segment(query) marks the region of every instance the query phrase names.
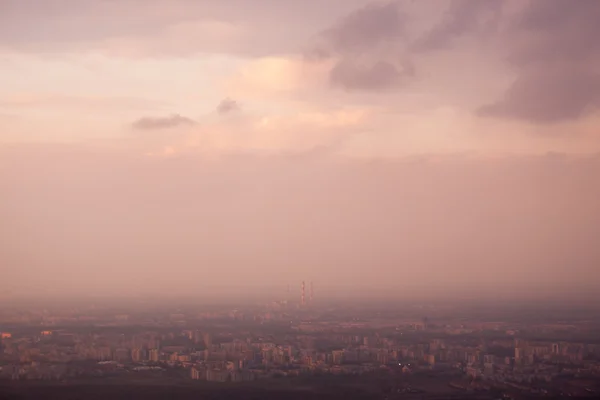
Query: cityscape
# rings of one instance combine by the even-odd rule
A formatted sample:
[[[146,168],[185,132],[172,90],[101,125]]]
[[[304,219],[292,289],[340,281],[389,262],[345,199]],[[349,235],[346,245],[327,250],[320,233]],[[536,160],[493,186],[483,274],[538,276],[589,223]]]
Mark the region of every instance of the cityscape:
[[[347,302],[320,300],[312,283],[301,282],[296,290],[287,288],[286,298],[263,303],[233,305],[213,303],[203,305],[188,301],[162,303],[152,299],[131,299],[129,303],[87,300],[76,303],[2,306],[1,319],[0,388],[17,393],[39,387],[47,391],[62,385],[85,384],[92,388],[101,381],[104,387],[133,382],[137,385],[180,386],[191,392],[206,385],[240,388],[279,388],[285,382],[299,390],[326,391],[321,385],[323,379],[346,390],[381,399],[463,398],[467,399],[596,398],[600,393],[600,309],[579,304],[576,312],[562,303],[541,302],[527,305],[519,303],[413,303]]]
[[[521,400],[600,399],[600,0],[0,0],[0,400]]]

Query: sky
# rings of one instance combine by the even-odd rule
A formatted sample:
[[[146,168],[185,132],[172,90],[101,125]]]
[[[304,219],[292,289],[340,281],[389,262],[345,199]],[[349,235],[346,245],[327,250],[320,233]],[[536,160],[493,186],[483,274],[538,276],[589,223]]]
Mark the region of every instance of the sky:
[[[313,280],[324,293],[417,293],[568,293],[584,290],[600,280],[600,250],[594,239],[600,236],[600,83],[600,3],[596,0],[219,0],[0,0],[0,274],[4,291],[50,295],[93,293],[235,293]]]

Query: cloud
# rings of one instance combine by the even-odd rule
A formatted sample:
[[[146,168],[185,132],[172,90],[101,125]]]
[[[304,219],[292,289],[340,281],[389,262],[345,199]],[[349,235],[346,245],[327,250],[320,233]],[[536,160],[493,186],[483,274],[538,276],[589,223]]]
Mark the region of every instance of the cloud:
[[[397,2],[386,2],[384,3],[371,3],[351,13],[339,21],[330,28],[323,32],[322,36],[330,45],[333,51],[338,52],[350,52],[367,50],[373,46],[384,42],[397,40],[402,37],[404,33],[403,24],[403,17],[401,16]]]
[[[14,67],[2,86],[50,89],[66,81],[77,81],[80,93],[106,93],[109,106],[116,95],[165,98],[164,110],[175,110],[190,116],[185,103],[198,105],[198,91],[186,83],[192,81],[203,87],[201,108],[213,111],[213,117],[231,112],[233,104],[225,101],[214,109],[223,94],[247,101],[257,113],[271,116],[311,108],[324,112],[342,104],[354,107],[383,107],[396,114],[428,115],[428,111],[446,107],[470,111],[471,115],[505,119],[506,124],[526,122],[545,123],[572,121],[593,112],[599,107],[596,70],[600,67],[598,32],[598,0],[540,0],[528,2],[517,0],[450,0],[431,2],[404,0],[329,0],[326,8],[321,1],[259,0],[250,8],[243,0],[211,1],[172,0],[167,7],[161,0],[77,1],[51,0],[36,8],[34,0],[25,0],[12,3],[0,18],[0,53],[7,47],[18,53],[30,48],[40,52],[69,52],[52,57],[60,61],[47,68],[35,67],[39,54]],[[180,115],[163,118],[143,118],[132,125],[143,130],[189,125],[194,122]],[[115,110],[114,125],[146,115],[163,115],[140,101],[135,110]],[[19,99],[10,107],[55,107],[59,102]],[[66,67],[82,60],[94,69],[77,76]],[[147,85],[147,81],[166,76],[176,77],[177,85]],[[20,79],[31,68],[45,73],[31,82]],[[285,35],[276,35],[277,27],[290,25]],[[64,102],[84,105],[72,94]],[[302,46],[310,47],[308,57],[302,58]],[[394,117],[387,122],[395,127],[400,117]],[[478,118],[496,127],[499,121]],[[134,60],[129,57],[149,57],[153,59]],[[95,100],[85,107],[95,107]]]
[[[182,116],[178,114],[174,114],[167,117],[144,117],[132,123],[132,128],[139,130],[155,130],[166,129],[184,126],[190,126],[195,124],[195,121],[189,118]]]
[[[545,0],[524,2],[513,0],[451,0],[440,18],[416,37],[410,46],[411,58],[418,58],[437,51],[442,62],[451,57],[450,48],[459,46],[462,51],[479,51],[479,58],[498,59],[496,75],[514,73],[514,78],[505,91],[496,101],[484,102],[484,106],[476,107],[476,115],[545,124],[572,121],[596,111],[600,105],[600,90],[598,72],[600,65],[600,44],[595,38],[600,37],[600,2],[593,0],[572,1],[566,0]]]
[[[367,91],[381,91],[397,89],[406,77],[412,76],[412,69],[406,68],[407,63],[401,49],[405,36],[405,15],[401,13],[399,1],[389,1],[384,3],[373,2],[350,13],[322,32],[319,38],[320,42],[305,54],[306,58],[309,62],[323,62],[323,60],[335,60],[329,72],[329,80],[332,87],[348,90]]]
[[[426,51],[439,50],[445,48],[450,45],[453,40],[465,34],[471,34],[475,32],[479,34],[484,33],[494,28],[498,21],[503,2],[498,0],[451,0],[447,9],[444,13],[441,20],[416,39],[412,46],[412,50],[417,52]]]
[[[330,73],[330,80],[333,85],[348,90],[387,90],[396,88],[402,81],[404,75],[402,70],[400,70],[394,65],[388,62],[382,61],[378,61],[371,65],[360,65],[348,60],[342,60],[334,66]]]
[[[4,47],[21,52],[60,53],[70,53],[95,51],[128,58],[135,57],[187,57],[192,55],[210,53],[259,57],[284,54],[299,45],[319,27],[325,24],[344,10],[364,4],[366,0],[328,0],[326,8],[320,0],[308,0],[300,2],[293,0],[254,0],[252,7],[248,7],[247,0],[225,0],[221,1],[203,0],[132,0],[110,1],[86,0],[26,0],[10,1],[0,0],[0,50]]]
[[[511,49],[509,61],[516,67],[524,67],[530,65],[544,65],[548,63],[562,63],[568,61],[580,65],[586,62],[597,61],[600,54],[600,44],[596,39],[600,34],[600,2],[593,0],[583,0],[574,2],[567,0],[531,1],[519,16],[515,18],[510,27],[515,36],[511,44]]]
[[[230,98],[225,98],[217,105],[216,110],[218,114],[222,115],[234,112],[240,110],[241,108],[240,104],[236,101]]]
[[[506,48],[506,58],[509,64],[517,72],[517,78],[502,99],[480,108],[479,114],[542,123],[552,123],[573,120],[596,110],[600,107],[600,44],[597,39],[600,35],[600,2],[593,0],[570,1],[566,0],[531,1],[511,22],[501,38]]]
[[[276,96],[279,104],[282,97],[293,95],[298,95],[325,85],[330,68],[333,64],[332,60],[325,60],[319,63],[310,63],[300,57],[289,56],[287,57],[267,57],[250,60],[243,64],[225,83],[222,90],[228,93],[234,98],[241,97],[255,99],[259,98],[272,100]]]
[[[571,66],[564,68],[554,68],[549,66],[544,69],[533,68],[521,74],[502,99],[492,104],[481,107],[478,111],[478,115],[485,116],[513,118],[540,123],[553,123],[577,119],[597,109],[600,105],[600,74],[585,70],[574,70]]]

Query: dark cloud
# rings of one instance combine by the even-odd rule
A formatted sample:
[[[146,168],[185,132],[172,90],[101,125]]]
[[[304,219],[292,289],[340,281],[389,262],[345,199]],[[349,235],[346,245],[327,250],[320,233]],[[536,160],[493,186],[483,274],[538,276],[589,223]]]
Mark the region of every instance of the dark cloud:
[[[501,38],[507,47],[507,60],[519,76],[502,99],[479,110],[479,114],[484,115],[517,119],[541,123],[550,123],[573,120],[597,110],[600,106],[600,76],[597,69],[600,64],[600,43],[597,39],[600,35],[600,2],[596,0],[546,0],[530,2],[524,9],[509,25],[509,30]]]
[[[456,38],[475,31],[479,33],[485,33],[494,28],[498,22],[503,2],[498,0],[452,0],[441,21],[416,40],[412,45],[413,51],[425,51],[438,50],[447,47]]]
[[[144,117],[132,123],[132,128],[140,130],[153,130],[166,129],[173,128],[181,126],[188,126],[196,124],[192,119],[182,116],[178,114],[174,114],[167,117]]]
[[[217,113],[221,114],[222,115],[237,111],[241,109],[241,108],[240,104],[236,101],[230,98],[225,98],[217,105],[216,109]]]
[[[355,91],[378,91],[394,89],[398,88],[400,83],[412,73],[412,68],[407,68],[408,63],[401,54],[400,48],[404,42],[405,34],[405,15],[400,11],[400,1],[387,1],[370,3],[350,13],[320,35],[321,43],[306,53],[306,58],[310,61],[319,61],[333,58],[337,61],[330,71],[329,77],[331,85],[336,88]]]
[[[357,51],[362,51],[380,43],[385,41],[396,40],[402,37],[404,33],[403,24],[403,17],[399,12],[398,2],[388,2],[384,3],[373,3],[357,10],[342,19],[331,28],[323,33],[323,37],[327,40],[336,52]]]
[[[542,123],[552,123],[577,119],[593,111],[600,106],[600,74],[587,71],[575,71],[571,68],[559,68],[542,70],[534,69],[528,72],[523,72],[500,101],[480,108],[477,113],[483,116],[504,117]]]
[[[515,81],[502,98],[477,110],[478,115],[515,119],[539,123],[552,123],[576,119],[600,107],[600,88],[598,74],[600,63],[600,22],[600,0],[534,0],[526,3],[495,0],[452,0],[440,21],[411,44],[413,55],[421,52],[446,50],[460,37],[479,38],[486,47],[493,46],[517,75]],[[510,14],[506,5],[517,5],[522,8]]]
[[[368,66],[361,65],[345,60],[341,60],[330,72],[330,80],[333,85],[348,90],[381,90],[392,89],[398,86],[402,81],[404,73],[391,63],[380,61]]]
[[[600,43],[597,39],[600,35],[600,3],[596,0],[546,0],[542,1],[533,1],[511,25],[511,30],[515,35],[509,61],[516,66],[524,66],[534,64],[543,64],[570,61],[577,64],[597,59],[600,54]]]

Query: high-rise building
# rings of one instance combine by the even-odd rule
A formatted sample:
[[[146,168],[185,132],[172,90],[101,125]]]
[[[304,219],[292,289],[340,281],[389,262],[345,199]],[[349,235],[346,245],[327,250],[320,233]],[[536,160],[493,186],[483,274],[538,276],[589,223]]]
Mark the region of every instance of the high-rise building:
[[[122,362],[126,362],[131,360],[131,356],[130,351],[126,348],[116,348],[113,354],[113,360],[116,361]]]
[[[159,360],[159,350],[157,349],[151,349],[149,352],[149,361],[156,362],[160,361]]]
[[[209,333],[205,333],[203,336],[204,340],[204,342],[206,349],[210,349],[210,348],[212,344],[211,337]]]
[[[337,350],[332,352],[332,358],[333,364],[340,365],[343,363],[343,357],[344,353],[343,350]]]
[[[197,367],[192,367],[191,372],[191,379],[196,380],[202,380],[206,378],[206,372],[204,369]]]
[[[207,369],[206,374],[206,380],[209,381],[221,382],[225,382],[230,379],[230,375],[229,371],[225,370],[217,369]]]
[[[524,353],[524,349],[518,347],[516,348],[515,349],[515,361],[517,361],[517,362],[523,359],[525,355]]]
[[[138,348],[134,348],[131,352],[131,358],[133,362],[141,362],[143,359],[143,350]]]
[[[490,354],[485,354],[483,360],[484,364],[494,364],[495,362],[495,356]]]

